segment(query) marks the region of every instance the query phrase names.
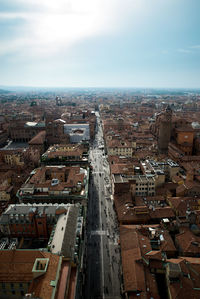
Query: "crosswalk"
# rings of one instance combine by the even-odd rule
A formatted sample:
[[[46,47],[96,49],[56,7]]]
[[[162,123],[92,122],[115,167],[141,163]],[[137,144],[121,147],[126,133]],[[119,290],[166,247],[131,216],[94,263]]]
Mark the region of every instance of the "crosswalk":
[[[101,174],[99,173],[104,174],[104,172],[98,171],[94,171],[91,173],[96,174]]]

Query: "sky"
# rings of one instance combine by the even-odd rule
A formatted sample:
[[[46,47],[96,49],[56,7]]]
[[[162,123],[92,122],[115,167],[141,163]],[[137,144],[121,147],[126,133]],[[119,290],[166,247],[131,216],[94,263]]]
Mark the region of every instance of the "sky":
[[[0,0],[0,85],[11,86],[65,87],[119,87],[176,88],[200,88],[200,0],[41,0]]]

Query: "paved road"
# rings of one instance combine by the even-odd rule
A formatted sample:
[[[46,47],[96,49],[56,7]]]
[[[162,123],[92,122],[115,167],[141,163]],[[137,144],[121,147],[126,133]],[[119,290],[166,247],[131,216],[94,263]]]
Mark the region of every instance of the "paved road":
[[[99,149],[103,144],[103,140],[102,127],[101,129],[99,114],[97,114],[98,124],[96,138],[90,150],[90,161],[93,168],[90,179],[89,194],[87,221],[87,232],[86,261],[85,298],[90,299],[99,298],[116,299],[121,298],[120,293],[120,249],[118,243],[119,236],[117,220],[113,208],[113,203],[111,193],[111,186],[108,163],[105,157],[104,149]]]

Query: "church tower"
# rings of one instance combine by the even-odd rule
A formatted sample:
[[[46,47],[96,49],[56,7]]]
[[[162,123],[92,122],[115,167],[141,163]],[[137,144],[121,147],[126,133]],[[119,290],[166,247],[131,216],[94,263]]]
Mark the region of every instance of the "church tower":
[[[172,111],[169,105],[166,108],[166,109],[160,118],[159,128],[158,137],[158,147],[161,152],[166,152],[168,149],[168,145],[170,141],[171,136],[172,120]]]

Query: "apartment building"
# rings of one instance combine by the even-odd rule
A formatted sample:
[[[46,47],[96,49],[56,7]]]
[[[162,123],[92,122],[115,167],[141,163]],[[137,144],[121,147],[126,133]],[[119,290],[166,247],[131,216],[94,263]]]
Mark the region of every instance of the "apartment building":
[[[57,163],[58,164],[83,164],[87,164],[88,160],[88,157],[87,150],[83,148],[83,146],[79,144],[75,145],[76,144],[56,144],[54,145],[49,147],[47,151],[43,154],[41,158],[41,162],[45,164],[50,164],[52,165]]]
[[[70,199],[73,202],[81,201],[88,198],[88,192],[89,168],[82,168],[78,166],[66,167],[68,166],[59,165],[61,166],[43,166],[32,171],[29,177],[16,194],[21,202],[54,202],[52,203],[59,202],[69,202]]]
[[[15,205],[10,205],[0,218],[0,227],[1,233],[4,237],[0,239],[0,298],[21,298],[26,294],[30,294],[31,298],[64,298],[73,291],[72,298],[75,298],[76,291],[80,296],[81,285],[83,270],[84,240],[85,212],[84,208],[79,204],[74,205],[68,204],[53,205],[51,204],[19,204]],[[42,281],[45,280],[49,288],[48,293],[36,293],[35,289],[39,290],[41,283],[39,276],[43,276]],[[48,282],[46,273],[50,266],[51,273],[56,273],[55,278]],[[54,261],[54,271],[49,264],[52,257],[58,259],[58,268]],[[42,251],[33,249],[36,243],[43,244]],[[30,273],[27,272],[27,263],[31,262],[30,269]],[[10,255],[15,266],[11,269]],[[14,269],[16,278],[11,277]],[[42,263],[41,265],[36,265],[35,260]],[[27,261],[27,253],[31,255]],[[39,274],[38,269],[44,270]],[[16,267],[18,262],[21,267]],[[6,275],[6,263],[8,271]],[[31,258],[36,255],[36,259]],[[39,258],[43,255],[41,261]],[[70,290],[72,284],[72,290]]]
[[[128,189],[132,192],[133,196],[154,196],[155,194],[155,176],[153,175],[135,175],[131,176],[129,175],[113,174],[112,177],[112,182],[114,194],[120,190],[128,190]]]
[[[138,196],[154,196],[155,194],[155,178],[154,176],[142,175],[137,175],[139,176],[135,176],[136,182],[136,186],[135,191],[136,189],[135,195]]]
[[[133,152],[133,148],[132,143],[126,140],[127,141],[123,141],[118,139],[115,139],[107,141],[107,151],[108,155],[115,155],[119,156],[132,157]]]
[[[172,177],[176,175],[179,171],[180,168],[178,164],[175,162],[169,159],[165,161],[156,161],[152,159],[150,160],[146,159],[145,161],[141,161],[140,163],[141,167],[142,170],[145,175],[149,175],[151,174],[155,176],[155,187],[159,187],[163,185],[166,182],[164,181],[172,180]]]
[[[11,122],[9,130],[10,132],[9,134],[11,139],[16,142],[27,142],[29,141],[41,131],[43,131],[45,128],[45,123],[43,122],[35,122],[31,121],[25,122],[20,120],[20,121]]]

